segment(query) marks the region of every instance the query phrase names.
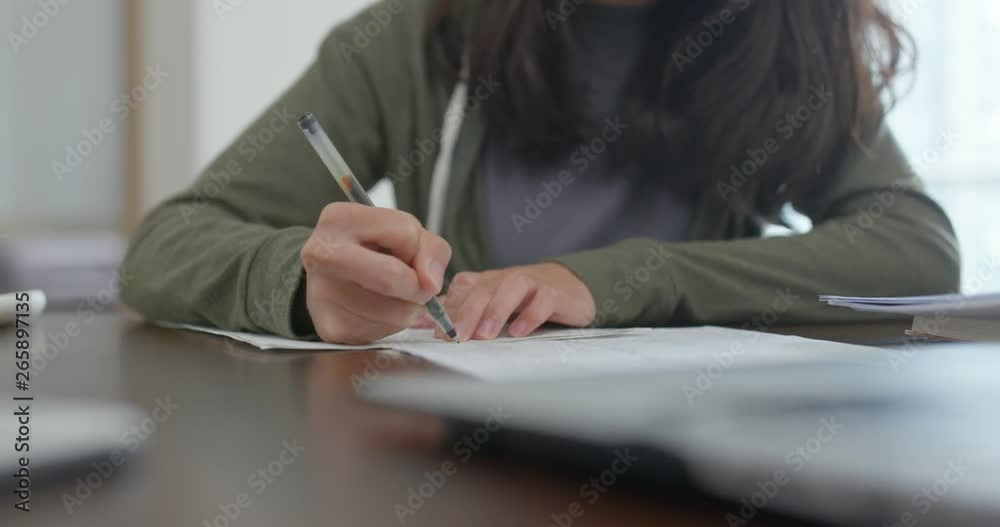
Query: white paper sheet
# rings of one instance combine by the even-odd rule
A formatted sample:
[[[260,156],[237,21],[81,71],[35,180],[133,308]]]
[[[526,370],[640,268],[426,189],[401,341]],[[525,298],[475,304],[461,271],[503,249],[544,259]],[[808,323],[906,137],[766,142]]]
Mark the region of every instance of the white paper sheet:
[[[721,371],[738,366],[835,360],[876,360],[885,356],[881,349],[757,332],[715,327],[682,328],[586,329],[545,330],[525,338],[501,338],[494,341],[472,341],[459,344],[434,339],[432,330],[407,330],[371,345],[349,346],[315,342],[305,342],[255,334],[230,332],[194,326],[163,324],[169,327],[204,332],[235,339],[265,350],[296,350],[309,351],[389,349],[423,358],[440,366],[485,380],[496,381],[529,378],[582,376],[643,371],[711,368]]]
[[[459,346],[464,350],[481,346],[484,342],[472,341],[459,344],[440,340],[434,337],[434,330],[422,330],[408,329],[371,344],[365,345],[344,345],[310,341],[304,341],[266,335],[228,331],[192,325],[157,322],[157,324],[165,327],[206,333],[221,336],[251,345],[262,350],[301,351],[326,351],[390,349],[398,351],[407,351],[412,347],[450,349]],[[629,328],[627,329],[542,329],[524,338],[502,337],[497,339],[492,343],[521,343],[525,342],[596,338],[605,336],[624,335],[648,332],[648,328]]]
[[[421,344],[407,345],[405,351],[441,366],[489,381],[499,381],[531,378],[584,376],[659,370],[704,369],[707,375],[716,375],[731,367],[786,363],[848,360],[867,361],[883,359],[886,353],[882,349],[750,331],[713,327],[653,329],[642,333],[612,335],[590,339],[547,342],[482,342],[468,347],[462,343],[461,349]]]

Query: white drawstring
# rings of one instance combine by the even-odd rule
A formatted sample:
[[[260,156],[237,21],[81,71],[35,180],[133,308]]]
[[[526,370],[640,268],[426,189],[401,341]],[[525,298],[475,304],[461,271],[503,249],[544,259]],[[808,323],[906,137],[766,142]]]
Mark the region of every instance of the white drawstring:
[[[445,207],[447,198],[447,192],[451,176],[455,149],[457,144],[463,121],[468,91],[468,77],[469,73],[467,61],[463,61],[462,71],[445,113],[440,150],[433,169],[430,190],[426,227],[429,231],[438,235],[442,234]]]

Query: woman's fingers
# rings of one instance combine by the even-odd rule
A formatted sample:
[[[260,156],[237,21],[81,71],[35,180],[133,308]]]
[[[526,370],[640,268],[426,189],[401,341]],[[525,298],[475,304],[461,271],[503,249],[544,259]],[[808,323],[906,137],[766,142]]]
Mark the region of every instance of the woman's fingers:
[[[317,331],[325,341],[350,343],[369,342],[396,332],[414,323],[426,302],[441,291],[445,272],[451,256],[451,248],[443,239],[425,230],[415,217],[405,212],[346,203],[334,203],[325,207],[312,234],[303,246],[300,257],[306,272],[306,305]]]
[[[443,299],[444,306],[451,312],[459,307],[466,297],[483,279],[483,273],[462,272],[456,275],[452,280],[449,286],[447,294]]]
[[[534,331],[549,319],[556,308],[556,292],[550,287],[542,285],[529,275],[521,273],[494,274],[488,273],[484,275],[470,276],[453,284],[454,289],[449,291],[449,311],[452,315],[461,340],[492,340],[499,336],[504,326],[516,312],[521,311],[510,331],[513,336],[524,336]]]
[[[468,291],[457,310],[451,312],[456,330],[459,336],[459,341],[466,341],[472,339],[479,325],[480,320],[485,309],[495,292],[495,288],[488,283],[484,283],[473,287]]]
[[[440,293],[444,285],[446,269],[452,255],[452,248],[444,239],[429,232],[422,230],[416,255],[413,260],[412,265],[416,272],[420,283],[424,290],[429,290],[436,294]]]
[[[474,333],[476,339],[489,340],[497,338],[504,326],[515,312],[526,300],[530,299],[537,288],[537,283],[529,276],[514,273],[506,275],[495,291],[494,295],[486,307]]]
[[[417,318],[409,327],[413,329],[429,329],[437,327],[435,323],[428,313],[424,310],[421,315],[417,317]]]
[[[323,340],[327,342],[352,345],[357,344],[367,344],[398,332],[398,327],[369,320],[352,312],[335,301],[316,303],[310,306],[310,313],[317,335]]]
[[[368,320],[401,328],[409,327],[422,318],[426,310],[423,305],[380,295],[364,288],[352,282],[339,282],[334,287],[335,293],[334,298],[341,299],[349,299],[351,302],[339,302],[353,313]]]
[[[464,272],[456,275],[451,281],[448,288],[447,294],[440,298],[441,302],[447,313],[451,316],[453,323],[457,321],[463,304],[468,296],[482,280],[483,274],[481,273]],[[445,337],[442,332],[441,337]]]
[[[436,292],[423,288],[415,270],[394,256],[378,252],[357,244],[344,244],[329,257],[329,266],[321,266],[316,272],[333,280],[345,280],[353,282],[365,289],[379,295],[419,304],[426,303]]]
[[[354,276],[369,274],[363,271],[369,266],[390,278],[380,281],[375,276],[361,284],[376,292],[391,289],[385,282],[392,278],[414,278],[398,285],[401,293],[390,295],[406,300],[417,301],[409,296],[416,290],[431,294],[439,294],[444,282],[444,274],[451,257],[451,247],[444,239],[427,231],[412,214],[397,210],[371,207],[350,203],[334,203],[325,208],[317,225],[317,232],[323,232],[322,240],[332,240],[324,252],[330,265],[337,269],[350,270]],[[403,273],[398,265],[389,265],[387,259],[361,253],[361,250],[397,260],[401,265],[414,271],[411,276],[399,276]]]
[[[411,214],[399,210],[371,207],[353,203],[339,202],[326,206],[316,227],[327,229],[344,238],[352,240],[359,244],[382,247],[407,264],[411,263],[417,254],[421,235],[424,230],[419,221]]]
[[[376,246],[385,250],[414,269],[423,288],[437,294],[443,288],[445,270],[451,258],[452,250],[447,241],[425,229],[417,218],[411,214],[398,210],[367,207],[356,207],[345,213],[352,215],[353,236],[361,245]]]
[[[524,337],[534,332],[543,324],[550,320],[557,306],[557,297],[558,293],[555,289],[548,287],[541,287],[536,290],[533,296],[520,310],[519,314],[509,327],[508,331],[512,337]]]

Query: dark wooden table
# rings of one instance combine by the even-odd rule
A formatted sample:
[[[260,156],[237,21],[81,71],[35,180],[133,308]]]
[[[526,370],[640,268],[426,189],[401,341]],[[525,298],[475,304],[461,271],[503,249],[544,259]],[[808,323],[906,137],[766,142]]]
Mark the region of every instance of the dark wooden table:
[[[29,526],[273,526],[286,525],[389,526],[512,525],[549,526],[576,501],[585,478],[477,455],[463,463],[448,449],[434,448],[442,427],[434,420],[394,413],[366,406],[355,397],[359,380],[389,371],[432,369],[416,359],[375,352],[296,354],[266,353],[216,337],[148,326],[122,313],[88,318],[71,314],[50,314],[35,318],[33,329],[37,371],[31,385],[35,413],[45,412],[46,402],[59,398],[97,398],[132,402],[151,413],[166,402],[176,409],[142,439],[140,450],[128,452],[137,435],[123,436],[124,462],[87,497],[67,511],[67,496],[79,497],[77,477],[87,478],[87,471],[46,483],[36,481],[30,514],[14,511],[12,494],[5,488],[0,523]],[[586,507],[572,525],[725,525],[731,507],[690,498],[667,499],[642,495],[615,487]],[[843,326],[785,327],[781,332],[859,343],[898,344],[905,323]],[[456,467],[429,499],[410,501],[411,495],[449,460]],[[14,355],[5,353],[0,363],[0,390],[13,388]],[[13,331],[0,329],[1,349],[13,350]],[[754,525],[789,524],[778,518],[756,517]],[[4,448],[12,448],[11,438],[3,438]]]

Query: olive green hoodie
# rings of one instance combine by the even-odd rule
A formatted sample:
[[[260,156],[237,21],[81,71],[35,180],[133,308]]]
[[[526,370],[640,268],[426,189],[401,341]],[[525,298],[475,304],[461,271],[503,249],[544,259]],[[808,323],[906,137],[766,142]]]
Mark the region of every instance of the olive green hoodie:
[[[442,144],[444,114],[456,84],[432,73],[423,46],[431,0],[382,1],[360,15],[336,28],[323,43],[313,64],[233,145],[223,152],[188,190],[153,209],[137,229],[122,268],[131,277],[123,292],[123,300],[148,318],[299,337],[310,337],[308,314],[293,307],[304,274],[298,255],[325,205],[346,198],[295,125],[293,116],[313,111],[365,187],[387,177],[394,180],[398,207],[427,219],[431,173]],[[598,325],[752,324],[849,321],[863,315],[818,304],[818,294],[898,295],[954,292],[959,284],[959,260],[954,233],[943,211],[924,192],[888,130],[873,133],[867,153],[858,148],[847,154],[823,192],[793,205],[813,220],[814,228],[806,234],[761,239],[759,223],[727,207],[724,190],[710,189],[696,203],[688,242],[626,239],[610,247],[555,258],[582,278],[598,304]],[[481,154],[488,124],[479,103],[495,89],[492,79],[470,79],[468,103],[451,163],[451,177],[441,231],[455,251],[448,273],[487,269],[489,262]]]

